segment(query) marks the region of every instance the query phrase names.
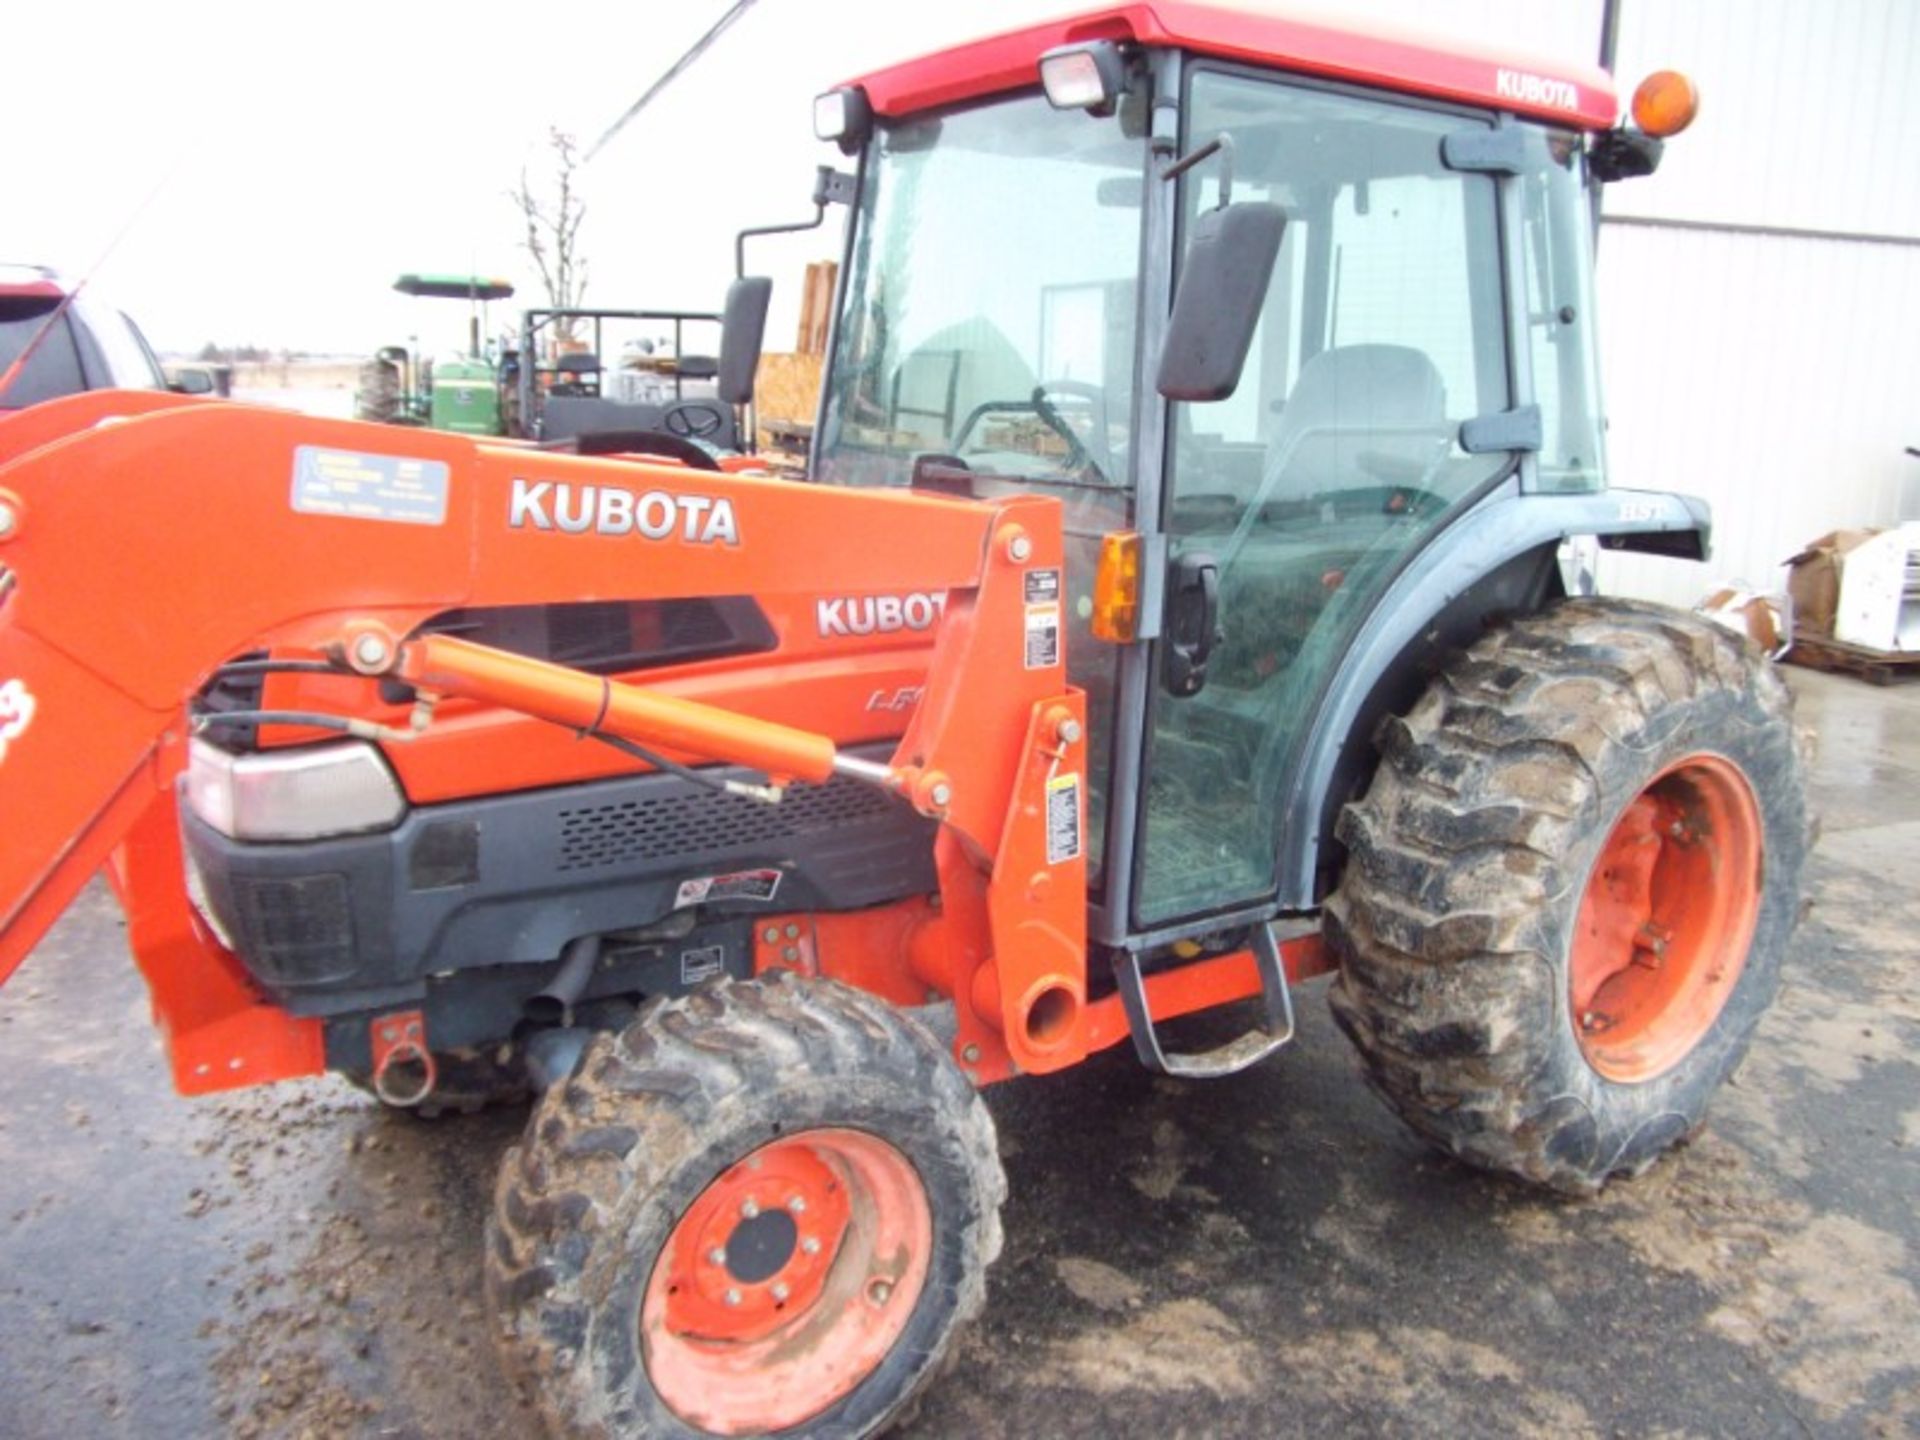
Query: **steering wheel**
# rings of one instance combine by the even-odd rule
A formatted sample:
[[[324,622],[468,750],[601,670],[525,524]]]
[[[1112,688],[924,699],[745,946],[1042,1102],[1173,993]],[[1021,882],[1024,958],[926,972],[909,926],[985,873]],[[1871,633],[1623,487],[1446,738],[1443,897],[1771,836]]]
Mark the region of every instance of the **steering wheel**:
[[[662,418],[662,424],[669,433],[688,439],[706,439],[719,433],[724,424],[724,416],[714,407],[701,404],[682,403],[668,407]]]
[[[1093,466],[1109,483],[1116,480],[1110,437],[1109,419],[1106,393],[1103,387],[1071,380],[1060,379],[1042,382],[1035,387],[1031,397],[1034,410],[1048,426],[1068,440],[1076,462]],[[1089,407],[1089,432],[1094,445],[1090,448],[1047,397],[1054,394],[1065,395],[1086,401]]]
[[[1023,400],[990,400],[975,406],[954,434],[950,448],[957,456],[965,453],[967,440],[983,416],[996,412],[1031,411],[1069,446],[1064,467],[1069,470],[1093,469],[1098,472],[1102,484],[1115,483],[1116,474],[1107,435],[1107,411],[1104,391],[1100,387],[1066,380],[1041,383]],[[1090,401],[1092,427],[1098,437],[1100,455],[1096,459],[1068,420],[1046,399],[1049,393],[1070,394]]]

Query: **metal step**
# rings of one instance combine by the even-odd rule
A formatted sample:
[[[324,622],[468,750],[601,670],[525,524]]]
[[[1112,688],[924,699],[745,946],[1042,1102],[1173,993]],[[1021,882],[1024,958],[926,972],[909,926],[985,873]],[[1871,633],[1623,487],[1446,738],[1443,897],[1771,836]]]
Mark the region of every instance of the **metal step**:
[[[1251,947],[1262,984],[1265,1025],[1207,1051],[1190,1054],[1168,1054],[1162,1049],[1148,1005],[1138,954],[1125,950],[1114,953],[1113,967],[1136,1053],[1142,1064],[1155,1071],[1188,1078],[1219,1078],[1244,1071],[1294,1039],[1295,1025],[1289,986],[1277,943],[1268,924],[1256,925]]]

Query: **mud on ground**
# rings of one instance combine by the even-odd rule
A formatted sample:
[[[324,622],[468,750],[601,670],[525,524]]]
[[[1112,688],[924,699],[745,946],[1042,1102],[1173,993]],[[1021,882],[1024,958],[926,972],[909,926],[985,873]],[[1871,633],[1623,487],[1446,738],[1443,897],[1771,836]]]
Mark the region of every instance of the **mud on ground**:
[[[1154,1079],[1119,1052],[1066,1075],[993,1093],[1013,1193],[985,1320],[913,1429],[917,1436],[1621,1435],[1920,1435],[1920,1140],[1920,1002],[1920,751],[1920,694],[1793,674],[1822,742],[1816,794],[1827,824],[1813,867],[1815,900],[1779,1003],[1704,1135],[1644,1177],[1586,1203],[1555,1200],[1462,1169],[1420,1147],[1365,1091],[1316,991],[1304,997],[1302,1040],[1255,1073],[1210,1085]],[[519,1126],[511,1112],[427,1123],[389,1114],[332,1079],[192,1103],[171,1095],[111,900],[91,891],[0,995],[0,1436],[501,1437],[530,1434],[534,1419],[492,1364],[475,1261],[493,1165]]]

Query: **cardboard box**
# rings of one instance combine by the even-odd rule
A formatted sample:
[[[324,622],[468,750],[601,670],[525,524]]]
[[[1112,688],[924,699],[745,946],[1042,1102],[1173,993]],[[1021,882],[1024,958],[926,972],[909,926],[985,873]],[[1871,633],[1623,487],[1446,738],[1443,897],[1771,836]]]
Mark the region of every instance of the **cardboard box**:
[[[1789,568],[1788,591],[1792,601],[1794,627],[1807,634],[1829,637],[1834,635],[1834,619],[1839,607],[1841,581],[1846,555],[1880,532],[1872,529],[1836,530],[1817,539],[1785,562]]]
[[[1744,587],[1728,586],[1710,593],[1696,606],[1696,610],[1736,633],[1744,634],[1768,656],[1776,658],[1791,647],[1792,629],[1781,597],[1757,593]]]

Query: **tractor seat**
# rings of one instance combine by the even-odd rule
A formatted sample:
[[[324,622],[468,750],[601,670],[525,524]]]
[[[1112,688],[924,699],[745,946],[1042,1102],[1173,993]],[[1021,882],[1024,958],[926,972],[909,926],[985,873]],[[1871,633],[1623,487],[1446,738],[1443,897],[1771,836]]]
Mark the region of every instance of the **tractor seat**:
[[[551,394],[576,397],[598,397],[601,393],[602,364],[598,356],[589,351],[559,355],[554,363],[555,375],[549,390]]]
[[[1351,489],[1367,491],[1417,482],[1442,456],[1451,433],[1447,424],[1445,383],[1425,352],[1394,344],[1359,344],[1321,351],[1306,361],[1280,415],[1280,425],[1270,445],[1259,504],[1294,501]]]
[[[1409,489],[1426,489],[1450,448],[1444,382],[1426,353],[1400,345],[1364,344],[1322,351],[1305,362],[1280,417],[1256,489],[1239,499],[1231,536],[1220,544],[1222,614],[1239,616],[1216,655],[1212,676],[1224,686],[1247,690],[1286,685],[1293,666],[1322,619],[1342,578],[1407,510]]]

